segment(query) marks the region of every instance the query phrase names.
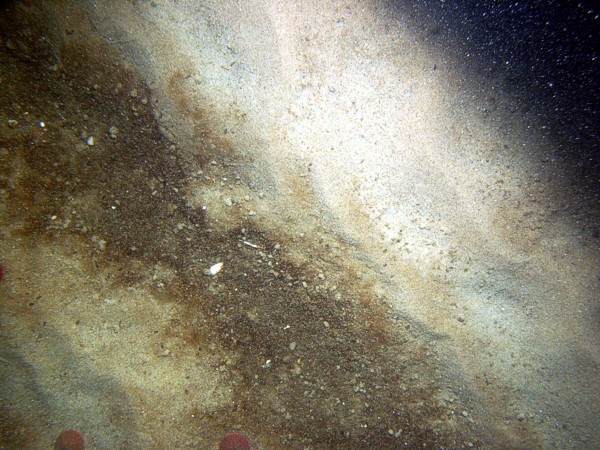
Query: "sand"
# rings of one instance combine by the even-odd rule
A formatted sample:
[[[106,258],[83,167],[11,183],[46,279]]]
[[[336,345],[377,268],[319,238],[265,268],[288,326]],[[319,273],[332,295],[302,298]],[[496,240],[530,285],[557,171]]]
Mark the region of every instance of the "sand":
[[[6,38],[1,54],[1,243],[2,435],[2,447],[49,447],[62,429],[77,428],[92,448],[216,448],[221,436],[233,430],[246,432],[256,448],[394,448],[398,447],[591,448],[600,446],[595,425],[599,414],[598,239],[593,233],[593,207],[566,162],[557,156],[561,139],[500,80],[483,76],[456,46],[433,46],[415,21],[379,2],[237,2],[155,1],[9,3],[1,25]]]

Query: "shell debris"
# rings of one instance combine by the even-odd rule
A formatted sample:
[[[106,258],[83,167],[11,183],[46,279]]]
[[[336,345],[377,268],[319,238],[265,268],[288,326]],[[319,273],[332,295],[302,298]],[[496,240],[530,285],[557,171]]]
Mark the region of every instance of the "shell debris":
[[[221,270],[223,266],[223,262],[220,262],[215,264],[208,269],[205,270],[205,274],[209,276],[216,276]]]

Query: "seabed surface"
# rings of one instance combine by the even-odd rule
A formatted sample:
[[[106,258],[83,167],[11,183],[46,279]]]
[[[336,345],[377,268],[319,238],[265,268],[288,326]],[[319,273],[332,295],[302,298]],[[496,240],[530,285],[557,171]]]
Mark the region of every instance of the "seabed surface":
[[[0,448],[50,448],[60,431],[76,427],[92,448],[215,448],[224,433],[243,430],[255,448],[599,448],[600,386],[597,167],[573,162],[572,156],[599,131],[587,128],[578,135],[552,122],[514,89],[514,81],[483,69],[487,62],[470,56],[458,36],[387,2],[305,1],[65,1],[5,1],[0,16],[0,362]]]

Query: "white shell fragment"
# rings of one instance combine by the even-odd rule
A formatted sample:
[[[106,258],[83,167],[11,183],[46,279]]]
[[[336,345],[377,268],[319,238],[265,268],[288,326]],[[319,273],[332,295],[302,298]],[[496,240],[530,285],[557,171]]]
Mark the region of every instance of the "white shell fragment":
[[[206,276],[207,275],[214,276],[218,274],[221,270],[223,266],[223,262],[218,262],[220,263],[215,264],[205,271]]]

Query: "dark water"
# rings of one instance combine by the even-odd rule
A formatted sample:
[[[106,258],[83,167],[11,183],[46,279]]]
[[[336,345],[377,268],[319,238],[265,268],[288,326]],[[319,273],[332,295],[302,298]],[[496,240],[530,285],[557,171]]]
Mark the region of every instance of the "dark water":
[[[561,137],[559,157],[573,169],[584,191],[582,195],[597,202],[600,186],[598,182],[600,171],[600,90],[597,83],[600,78],[600,5],[596,2],[538,1],[505,2],[501,1],[436,1],[411,2],[411,5],[396,1],[395,6],[422,26],[430,43],[442,47],[446,46],[448,37],[456,41],[458,50],[469,64],[479,66],[479,71],[489,78],[505,83],[505,87],[531,108],[529,113],[542,119],[553,133]]]

